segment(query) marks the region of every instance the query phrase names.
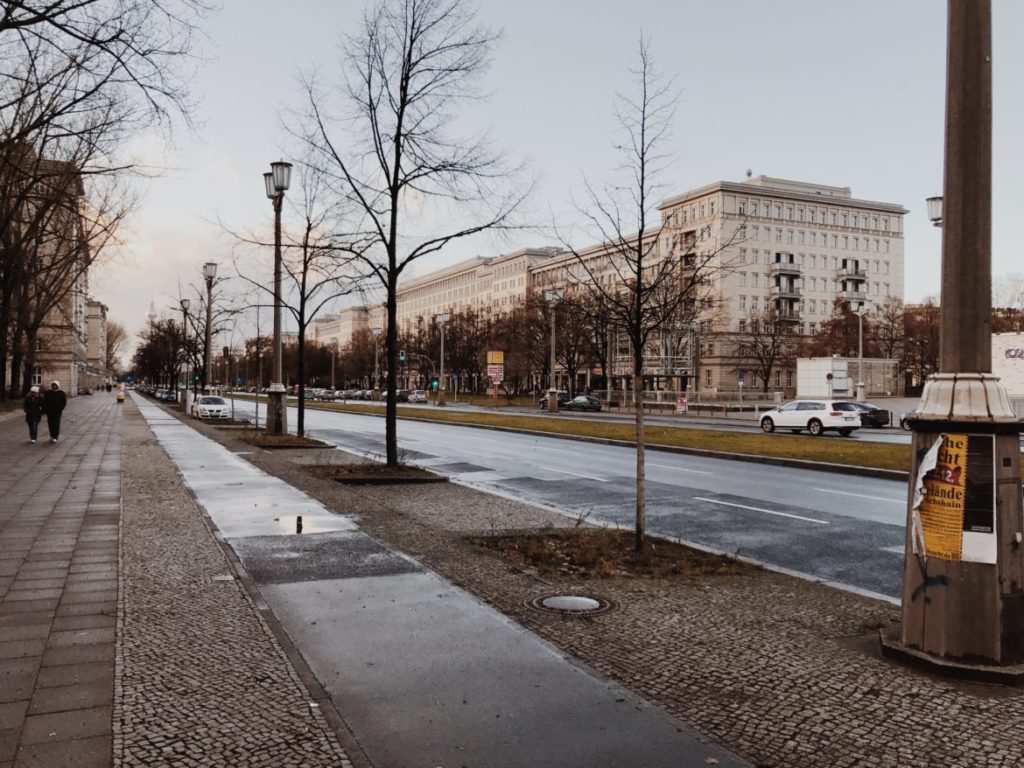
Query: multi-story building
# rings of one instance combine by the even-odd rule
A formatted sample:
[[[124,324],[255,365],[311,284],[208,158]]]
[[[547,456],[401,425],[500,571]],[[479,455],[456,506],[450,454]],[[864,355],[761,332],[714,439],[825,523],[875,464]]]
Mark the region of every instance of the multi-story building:
[[[724,391],[759,386],[736,353],[736,339],[754,318],[789,323],[797,334],[812,335],[832,316],[837,300],[868,311],[890,296],[903,298],[903,216],[908,212],[900,205],[854,198],[850,189],[760,176],[740,182],[721,181],[669,198],[660,205],[661,222],[642,237],[658,239],[651,243],[651,264],[670,258],[680,258],[680,270],[703,269],[701,298],[677,327],[653,337],[645,370],[648,387]],[[556,248],[526,249],[495,257],[475,257],[402,283],[398,292],[397,319],[400,332],[408,332],[437,314],[470,309],[493,318],[508,312],[531,293],[553,288],[570,289],[584,279],[602,281],[610,291],[621,277],[611,265],[612,246],[599,244],[572,253]],[[631,368],[625,338],[620,334],[613,342],[612,372],[618,386],[627,386]],[[794,367],[780,367],[767,385],[774,390],[793,390]],[[383,306],[349,311],[365,313],[368,326],[384,327]],[[338,344],[346,344],[354,327],[338,325]]]
[[[108,309],[103,303],[89,298],[86,303],[86,356],[81,385],[90,388],[96,388],[108,382],[111,372],[107,370],[107,349],[106,320]]]

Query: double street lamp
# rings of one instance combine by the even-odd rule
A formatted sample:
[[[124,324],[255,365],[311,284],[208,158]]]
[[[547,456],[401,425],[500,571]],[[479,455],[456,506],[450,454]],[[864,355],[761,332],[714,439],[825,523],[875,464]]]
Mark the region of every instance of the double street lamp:
[[[436,404],[441,407],[446,405],[446,389],[444,367],[445,333],[445,326],[449,319],[449,314],[439,314],[435,316],[435,320],[440,327],[440,365],[439,388]]]
[[[563,294],[562,289],[555,288],[545,290],[544,297],[547,302],[551,304],[550,373],[550,378],[548,394],[548,412],[557,413],[558,407],[555,372],[556,360],[556,311],[555,303],[561,299]]]
[[[292,165],[283,161],[271,162],[271,171],[263,174],[266,194],[272,203],[275,216],[274,231],[274,304],[273,327],[273,349],[274,363],[271,382],[268,392],[269,400],[266,433],[273,435],[281,435],[287,432],[285,399],[286,394],[283,379],[281,324],[282,306],[281,276],[282,270],[281,247],[281,213],[285,191],[289,188]]]
[[[189,372],[188,332],[188,313],[191,301],[187,298],[181,298],[180,304],[183,314],[183,344],[184,366],[184,407],[188,410]]]
[[[204,357],[204,367],[203,386],[204,392],[208,392],[211,385],[211,356],[210,352],[212,315],[212,289],[217,271],[217,263],[207,262],[203,268],[204,275],[207,291],[205,336]]]

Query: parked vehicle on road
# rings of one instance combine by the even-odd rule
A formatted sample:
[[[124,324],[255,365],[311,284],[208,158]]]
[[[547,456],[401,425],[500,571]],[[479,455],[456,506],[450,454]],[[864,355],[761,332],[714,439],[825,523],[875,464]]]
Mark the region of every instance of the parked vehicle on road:
[[[883,428],[889,425],[891,417],[889,411],[880,407],[870,403],[854,402],[843,403],[859,411],[861,422],[861,426],[868,428]]]
[[[902,414],[899,420],[899,427],[905,431],[911,431],[911,427],[907,419],[914,419],[918,414],[918,409],[914,409]]]
[[[414,390],[411,390],[408,399],[408,403],[425,403],[428,401],[425,390],[421,389]]]
[[[820,435],[827,431],[836,431],[845,438],[861,426],[860,412],[842,401],[797,400],[782,405],[763,414],[760,420],[760,426],[765,433],[771,433],[778,429],[788,429],[795,434],[805,430],[816,436]]]
[[[570,399],[569,393],[563,390],[557,390],[557,397],[558,407],[562,408]],[[548,407],[549,397],[546,392],[539,401],[539,408],[545,411]]]
[[[580,395],[568,401],[562,406],[565,410],[578,411],[585,411],[600,412],[602,408],[600,401],[595,397],[588,395]]]
[[[229,405],[224,398],[217,396],[201,396],[193,403],[192,412],[193,416],[200,419],[230,419]]]

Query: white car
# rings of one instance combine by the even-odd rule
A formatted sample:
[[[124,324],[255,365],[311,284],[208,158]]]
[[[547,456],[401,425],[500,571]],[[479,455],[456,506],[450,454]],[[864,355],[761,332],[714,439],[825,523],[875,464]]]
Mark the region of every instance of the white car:
[[[427,403],[427,398],[425,390],[417,389],[410,392],[408,396],[408,403]]]
[[[762,415],[760,421],[761,429],[766,433],[771,433],[778,429],[788,429],[795,434],[805,429],[816,436],[830,430],[836,431],[843,437],[848,436],[861,425],[859,411],[852,404],[836,401],[812,400],[808,399],[792,401],[767,412]]]
[[[224,398],[217,396],[200,396],[193,404],[192,411],[194,416],[200,419],[230,419],[229,405]]]

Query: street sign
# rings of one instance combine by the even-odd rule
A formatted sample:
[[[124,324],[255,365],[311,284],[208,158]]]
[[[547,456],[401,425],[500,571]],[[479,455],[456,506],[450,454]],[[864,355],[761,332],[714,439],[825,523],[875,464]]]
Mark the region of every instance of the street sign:
[[[491,378],[493,382],[501,382],[504,378],[504,368],[503,364],[489,364],[487,367],[487,375]]]
[[[504,362],[504,351],[487,351],[487,360],[488,368],[493,365],[499,365],[503,366]]]

